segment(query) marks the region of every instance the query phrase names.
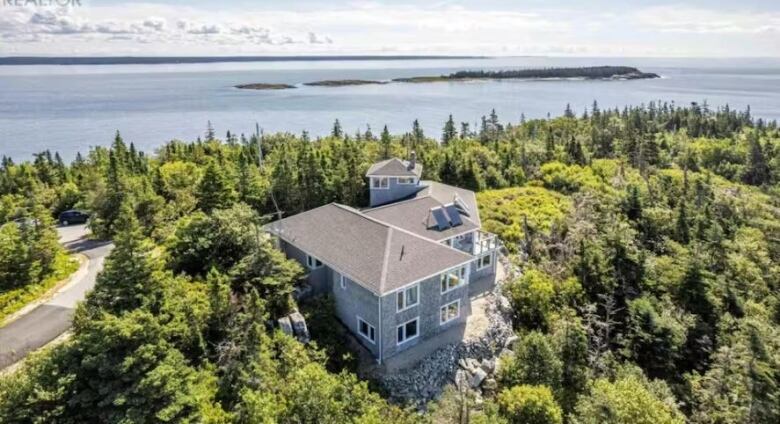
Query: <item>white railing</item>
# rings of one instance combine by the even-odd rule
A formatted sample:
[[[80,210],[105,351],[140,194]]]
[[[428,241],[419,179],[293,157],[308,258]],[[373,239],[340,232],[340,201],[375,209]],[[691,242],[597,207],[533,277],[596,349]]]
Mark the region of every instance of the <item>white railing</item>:
[[[499,247],[499,242],[497,237],[495,234],[479,231],[474,235],[478,238],[473,245],[472,254],[476,256],[481,255],[485,253],[491,252]]]

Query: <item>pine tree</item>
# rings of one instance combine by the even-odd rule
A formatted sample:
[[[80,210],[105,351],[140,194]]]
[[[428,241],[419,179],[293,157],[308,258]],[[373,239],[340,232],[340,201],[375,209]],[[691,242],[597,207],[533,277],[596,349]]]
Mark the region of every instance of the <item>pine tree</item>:
[[[753,130],[747,135],[748,147],[745,170],[743,177],[743,181],[748,184],[759,186],[770,182],[770,169],[765,156],[762,146],[758,137]]]
[[[382,159],[390,159],[392,141],[387,125],[385,125],[381,134],[380,141],[382,148]]]
[[[203,211],[208,213],[215,209],[223,209],[228,207],[235,201],[236,195],[227,177],[214,160],[208,165],[204,174],[197,188],[198,202],[198,207]]]
[[[337,118],[334,122],[333,127],[331,132],[331,136],[335,138],[342,138],[344,134],[343,133],[342,127],[339,120]]]
[[[457,133],[455,127],[452,115],[450,114],[448,119],[445,124],[443,131],[442,138],[442,144],[447,145],[451,141],[457,137]]]

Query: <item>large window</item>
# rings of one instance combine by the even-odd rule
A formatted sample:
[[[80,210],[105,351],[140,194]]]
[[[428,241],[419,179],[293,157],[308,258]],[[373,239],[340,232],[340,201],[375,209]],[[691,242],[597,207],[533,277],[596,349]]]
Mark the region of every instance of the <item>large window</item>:
[[[371,325],[358,316],[357,318],[358,326],[358,333],[364,338],[370,342],[375,343],[376,336],[375,333],[375,328]]]
[[[316,258],[310,255],[307,255],[307,264],[308,268],[312,269],[317,269],[321,267],[323,265],[321,261],[320,261]]]
[[[373,177],[371,180],[372,185],[370,186],[374,189],[385,189],[389,188],[389,178],[387,177]]]
[[[460,299],[445,305],[440,308],[440,324],[445,324],[456,319],[460,317]]]
[[[397,293],[397,311],[402,311],[410,308],[417,305],[419,302],[419,288],[418,284],[413,286],[402,290]]]
[[[419,333],[419,316],[397,327],[397,344],[401,344],[418,337]]]
[[[488,267],[492,265],[492,253],[483,256],[478,259],[478,264],[477,269],[480,270]]]
[[[458,268],[451,270],[441,275],[440,282],[441,280],[441,293],[445,293],[450,291],[466,283],[467,266],[463,266]]]

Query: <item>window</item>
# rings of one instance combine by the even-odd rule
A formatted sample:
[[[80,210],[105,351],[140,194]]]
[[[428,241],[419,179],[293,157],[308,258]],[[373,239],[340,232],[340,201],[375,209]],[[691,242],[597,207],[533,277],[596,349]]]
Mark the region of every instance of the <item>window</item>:
[[[322,267],[323,263],[316,258],[310,255],[307,255],[307,266],[311,269],[313,270]]]
[[[485,268],[491,266],[492,262],[492,254],[487,254],[478,259],[478,264],[477,269],[480,270]]]
[[[460,299],[445,305],[440,308],[440,325],[442,325],[459,318],[460,314]]]
[[[397,311],[399,312],[410,308],[417,305],[419,302],[419,288],[418,284],[413,286],[402,290],[397,293]]]
[[[415,183],[415,179],[412,177],[400,177],[398,178],[397,179],[397,183],[400,184],[406,185],[410,185]]]
[[[418,328],[419,320],[419,316],[397,327],[397,343],[399,345],[415,338],[419,335]]]
[[[441,280],[441,293],[445,293],[450,291],[460,286],[465,283],[466,279],[466,275],[467,271],[465,266],[464,266],[449,271],[441,275],[440,282]]]
[[[341,289],[346,289],[346,279],[343,275],[339,274],[337,274],[338,276],[338,278]]]
[[[358,326],[358,333],[367,340],[372,343],[375,343],[375,328],[371,325],[358,316],[357,318]]]
[[[386,177],[374,177],[371,179],[372,185],[370,186],[374,189],[385,189],[389,188],[389,179]]]

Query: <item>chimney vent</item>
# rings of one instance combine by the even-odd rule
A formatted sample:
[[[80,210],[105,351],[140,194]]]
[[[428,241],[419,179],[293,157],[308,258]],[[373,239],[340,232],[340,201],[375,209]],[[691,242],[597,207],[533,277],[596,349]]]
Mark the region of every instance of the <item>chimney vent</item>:
[[[414,170],[416,166],[416,160],[417,158],[416,153],[415,151],[411,151],[410,156],[409,164],[408,166],[409,170]]]

